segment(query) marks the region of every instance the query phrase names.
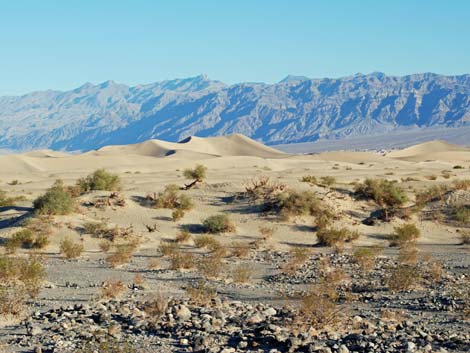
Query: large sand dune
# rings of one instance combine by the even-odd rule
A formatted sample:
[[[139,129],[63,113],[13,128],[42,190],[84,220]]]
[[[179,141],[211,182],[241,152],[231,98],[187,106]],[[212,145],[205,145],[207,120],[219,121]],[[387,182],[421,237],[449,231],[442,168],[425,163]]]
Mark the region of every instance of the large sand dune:
[[[428,161],[440,161],[447,162],[470,161],[470,149],[457,145],[452,144],[442,141],[432,141],[412,146],[401,150],[391,152],[387,156],[391,158],[417,162]]]

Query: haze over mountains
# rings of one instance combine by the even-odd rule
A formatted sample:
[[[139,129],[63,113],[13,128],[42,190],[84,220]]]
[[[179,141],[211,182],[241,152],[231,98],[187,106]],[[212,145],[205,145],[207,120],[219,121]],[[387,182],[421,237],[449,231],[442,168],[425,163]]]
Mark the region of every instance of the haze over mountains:
[[[110,81],[95,85],[88,83],[76,89],[64,92],[52,90],[32,93],[17,97],[0,97],[0,149],[20,151],[46,148],[71,151],[78,150],[85,151],[112,144],[129,144],[155,138],[175,142],[193,135],[204,137],[240,133],[267,144],[280,144],[315,141],[321,138],[331,139],[379,134],[390,132],[470,126],[470,75],[448,76],[427,73],[399,77],[376,73],[365,75],[360,74],[337,79],[311,79],[300,76],[290,76],[276,84],[244,83],[229,85],[201,76],[185,79],[179,79],[132,87]]]

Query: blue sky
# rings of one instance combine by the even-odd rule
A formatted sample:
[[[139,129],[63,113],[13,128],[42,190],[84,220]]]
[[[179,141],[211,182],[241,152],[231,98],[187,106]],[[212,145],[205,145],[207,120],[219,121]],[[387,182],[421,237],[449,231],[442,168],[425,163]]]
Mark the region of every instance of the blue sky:
[[[110,79],[131,85],[179,77],[193,76],[203,73],[228,83],[247,81],[277,82],[288,74],[303,75],[311,77],[336,77],[376,71],[400,75],[419,72],[433,72],[445,74],[470,73],[470,1],[462,0],[325,0],[321,1],[309,0],[210,0],[74,0],[0,0],[0,95],[19,94],[42,89],[70,89],[89,81],[95,83]]]

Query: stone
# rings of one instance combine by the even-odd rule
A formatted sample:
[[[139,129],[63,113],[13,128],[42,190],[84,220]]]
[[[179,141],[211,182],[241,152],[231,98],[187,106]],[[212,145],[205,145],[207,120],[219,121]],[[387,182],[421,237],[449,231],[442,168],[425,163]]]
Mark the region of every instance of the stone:
[[[176,317],[179,322],[183,322],[189,320],[191,317],[191,311],[185,305],[181,305],[176,309],[175,314]]]

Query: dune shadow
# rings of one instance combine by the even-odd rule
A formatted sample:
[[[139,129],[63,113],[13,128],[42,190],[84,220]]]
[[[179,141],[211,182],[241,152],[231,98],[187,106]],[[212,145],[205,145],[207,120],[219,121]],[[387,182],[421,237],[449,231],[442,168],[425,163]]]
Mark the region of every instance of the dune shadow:
[[[3,229],[12,226],[25,219],[29,217],[33,214],[34,210],[32,207],[12,206],[3,206],[5,207],[0,207],[0,212],[11,211],[16,211],[15,213],[11,214],[10,214],[8,218],[2,219],[0,221],[0,229]]]

